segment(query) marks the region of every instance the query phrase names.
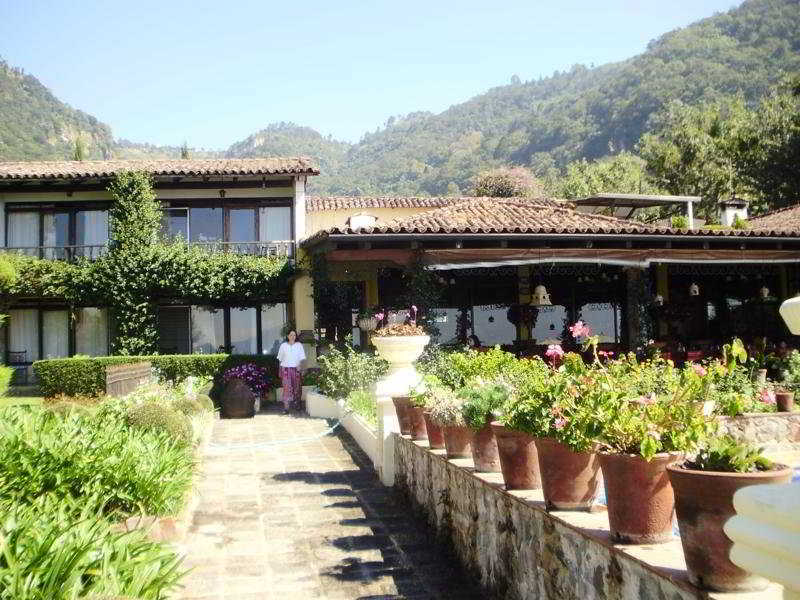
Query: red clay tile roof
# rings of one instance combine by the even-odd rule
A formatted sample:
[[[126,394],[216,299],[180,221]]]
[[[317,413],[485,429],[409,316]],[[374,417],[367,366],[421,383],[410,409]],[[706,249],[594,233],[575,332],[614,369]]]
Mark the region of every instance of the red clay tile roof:
[[[326,197],[316,196],[309,196],[306,202],[307,212],[377,208],[438,208],[451,206],[462,202],[481,199],[477,197],[402,197],[387,196],[365,197],[331,196]],[[540,204],[562,205],[568,201],[545,199],[537,199],[515,198],[519,201]]]
[[[748,219],[748,225],[754,229],[783,230],[798,232],[800,231],[800,204],[795,205],[771,211],[763,215]]]
[[[496,234],[500,233],[553,234],[568,234],[677,235],[712,237],[732,236],[741,237],[779,237],[800,236],[800,231],[782,231],[757,229],[739,230],[696,230],[676,229],[603,215],[578,212],[568,204],[560,204],[556,201],[479,198],[463,201],[457,204],[421,213],[414,216],[355,230],[345,227],[335,227],[320,232],[309,238],[308,242],[331,235],[368,234]]]
[[[122,171],[144,171],[157,176],[197,176],[299,174],[316,175],[320,173],[310,159],[305,157],[276,157],[274,158],[242,159],[120,160],[86,161],[54,161],[0,162],[0,179],[53,179],[98,178],[111,177]]]

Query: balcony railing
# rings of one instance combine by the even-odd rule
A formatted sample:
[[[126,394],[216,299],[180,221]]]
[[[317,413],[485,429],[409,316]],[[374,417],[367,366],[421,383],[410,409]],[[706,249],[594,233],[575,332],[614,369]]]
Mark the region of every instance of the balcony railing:
[[[107,245],[82,245],[78,246],[43,246],[21,247],[6,247],[4,250],[11,253],[38,258],[42,258],[72,262],[80,258],[86,258],[90,260],[94,260],[106,254],[108,249]]]
[[[208,249],[214,252],[226,252],[256,256],[273,257],[283,257],[290,258],[294,256],[294,242],[289,240],[279,240],[281,241],[258,242],[192,242],[191,245]]]
[[[280,241],[258,242],[194,242],[190,245],[205,248],[213,252],[225,252],[255,256],[292,258],[294,254],[294,242],[285,240]],[[57,246],[5,247],[4,251],[27,256],[72,262],[80,258],[85,258],[93,260],[105,255],[108,250],[107,245],[84,245],[80,246]]]

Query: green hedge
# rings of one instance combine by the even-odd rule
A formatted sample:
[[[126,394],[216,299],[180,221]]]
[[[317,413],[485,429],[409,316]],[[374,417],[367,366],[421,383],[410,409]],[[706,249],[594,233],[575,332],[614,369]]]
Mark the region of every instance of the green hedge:
[[[47,397],[63,394],[70,396],[89,395],[99,395],[105,392],[105,371],[107,366],[147,361],[151,362],[160,380],[178,383],[190,376],[202,376],[215,378],[211,396],[216,397],[221,387],[221,376],[224,371],[233,366],[251,362],[267,368],[272,376],[277,378],[278,364],[274,356],[266,355],[194,354],[190,355],[118,356],[87,358],[70,358],[34,361],[33,368],[39,383],[40,392]]]

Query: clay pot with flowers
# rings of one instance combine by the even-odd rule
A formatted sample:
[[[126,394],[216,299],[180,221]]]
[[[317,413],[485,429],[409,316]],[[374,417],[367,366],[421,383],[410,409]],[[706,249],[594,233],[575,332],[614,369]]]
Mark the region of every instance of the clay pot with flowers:
[[[703,370],[689,365],[681,372],[665,361],[658,359],[639,363],[632,356],[606,364],[609,381],[622,392],[619,396],[609,398],[600,415],[604,422],[598,439],[600,446],[599,458],[605,483],[610,530],[613,540],[623,543],[647,544],[667,542],[672,539],[674,496],[666,468],[696,448],[710,430],[713,421],[703,411],[710,383]]]
[[[711,438],[694,458],[681,463],[669,465],[667,469],[675,495],[677,516],[682,545],[690,581],[699,587],[723,592],[760,590],[767,586],[767,580],[746,571],[732,562],[729,557],[733,543],[725,533],[724,525],[735,513],[733,499],[735,492],[745,486],[791,482],[792,469],[784,465],[774,464],[762,455],[758,449],[737,442],[729,437]]]
[[[442,428],[431,420],[429,406],[436,395],[437,390],[442,387],[441,382],[434,376],[429,374],[424,376],[423,381],[415,389],[411,391],[409,398],[411,404],[421,412],[424,425],[426,438],[430,449],[444,449],[444,440]],[[414,439],[413,430],[412,432],[412,439]]]
[[[471,457],[471,445],[474,432],[468,427],[463,415],[462,402],[457,396],[455,392],[444,386],[435,384],[429,386],[426,392],[427,396],[426,406],[428,419],[435,425],[441,428],[446,454],[448,459]]]
[[[462,410],[466,424],[472,430],[474,435],[471,446],[474,467],[477,472],[501,472],[501,466],[497,440],[493,432],[491,424],[495,415],[513,396],[511,385],[501,379],[487,381],[477,378],[459,391],[459,396],[463,401]]]
[[[221,418],[252,418],[255,413],[255,401],[257,397],[263,397],[275,383],[267,370],[252,363],[245,363],[227,369],[222,376],[224,386],[221,396]]]
[[[402,313],[379,312],[374,315],[380,325],[372,334],[372,341],[376,348],[378,355],[389,363],[389,368],[385,377],[378,384],[381,389],[385,389],[392,398],[400,423],[401,433],[411,436],[415,423],[419,434],[424,426],[422,410],[411,403],[409,392],[420,383],[421,378],[413,363],[422,353],[430,338],[417,323],[417,306],[412,306],[408,312]],[[379,395],[381,390],[375,389]]]

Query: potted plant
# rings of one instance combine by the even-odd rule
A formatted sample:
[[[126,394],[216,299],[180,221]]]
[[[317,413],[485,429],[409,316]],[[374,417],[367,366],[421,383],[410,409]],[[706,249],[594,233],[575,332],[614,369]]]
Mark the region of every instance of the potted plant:
[[[677,517],[683,549],[690,581],[699,587],[719,591],[752,591],[766,588],[767,581],[740,568],[728,559],[732,543],[723,530],[724,523],[734,515],[733,498],[736,491],[745,486],[776,483],[788,483],[792,476],[792,469],[784,465],[774,464],[762,455],[759,450],[725,436],[711,440],[693,459],[680,463],[669,465],[667,469],[675,495]]]
[[[378,325],[378,320],[375,315],[379,312],[377,308],[373,307],[367,307],[360,310],[357,317],[357,324],[362,331],[369,332],[374,331]]]
[[[776,396],[777,410],[781,412],[792,412],[795,392],[800,388],[800,352],[795,350],[790,353],[786,360],[786,368],[781,372],[782,380],[780,384],[776,387]]]
[[[497,380],[486,382],[478,378],[459,391],[459,397],[463,400],[462,409],[465,422],[474,434],[471,446],[474,467],[477,472],[500,472],[501,468],[497,441],[494,435],[491,424],[495,412],[508,402],[512,394],[511,386],[503,380]]]
[[[410,402],[413,407],[421,413],[427,441],[430,449],[440,449],[444,448],[444,439],[442,429],[430,419],[429,405],[431,400],[435,395],[438,388],[442,386],[441,382],[434,375],[425,375],[422,383],[410,393]]]
[[[406,315],[405,322],[397,322],[380,327],[373,332],[372,340],[379,356],[389,363],[388,372],[380,383],[383,388],[395,392],[385,394],[391,396],[395,405],[403,434],[411,435],[411,424],[409,411],[410,405],[409,391],[418,385],[421,379],[413,363],[422,353],[430,338],[416,322],[417,310],[413,305]],[[382,312],[375,315],[379,323],[383,322],[388,316]],[[401,394],[395,393],[398,390],[406,390]]]
[[[659,360],[638,363],[635,358],[624,358],[608,365],[613,380],[617,388],[624,390],[624,395],[608,405],[603,417],[605,422],[599,438],[600,450],[598,456],[604,478],[611,536],[617,542],[640,544],[664,543],[672,539],[674,498],[666,467],[682,458],[684,453],[692,451],[708,432],[713,421],[702,412],[710,383],[702,367],[688,366],[681,375],[670,363]]]
[[[271,378],[267,370],[252,363],[246,363],[227,369],[223,374],[224,388],[221,397],[221,417],[226,418],[252,418],[255,413],[255,401],[257,397],[262,397],[270,388],[272,383]]]
[[[468,428],[463,415],[461,403],[454,392],[444,387],[433,388],[429,396],[427,404],[430,421],[442,429],[447,458],[471,458],[471,443],[473,436],[472,430]]]

